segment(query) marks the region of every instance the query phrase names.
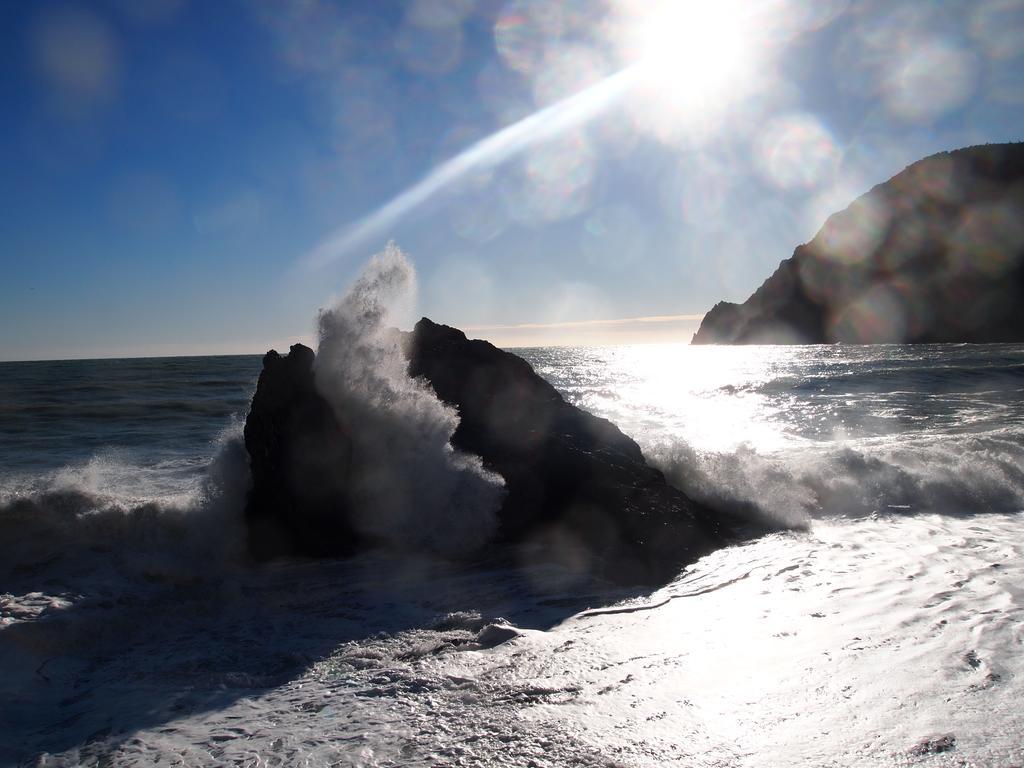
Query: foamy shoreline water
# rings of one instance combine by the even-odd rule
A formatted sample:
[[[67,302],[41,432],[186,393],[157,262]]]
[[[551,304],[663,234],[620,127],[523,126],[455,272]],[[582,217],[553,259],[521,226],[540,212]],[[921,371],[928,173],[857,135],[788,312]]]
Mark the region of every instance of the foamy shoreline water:
[[[78,634],[43,626],[34,642],[50,641],[45,657],[5,645],[6,695],[24,749],[1,755],[13,764],[49,746],[43,765],[76,765],[104,758],[118,765],[191,764],[517,765],[819,765],[916,765],[912,749],[932,736],[953,734],[957,750],[930,758],[930,765],[1010,765],[1024,757],[1019,739],[1024,723],[1019,709],[1022,639],[1020,514],[977,521],[935,515],[818,524],[812,534],[779,534],[708,557],[666,588],[649,595],[603,594],[541,566],[469,572],[436,563],[367,557],[344,563],[281,566],[221,584],[221,594],[184,589],[155,601],[139,595],[119,608],[131,621],[109,626],[112,609],[94,605],[65,622],[83,622]],[[478,641],[490,626],[512,625],[514,638],[491,649]]]

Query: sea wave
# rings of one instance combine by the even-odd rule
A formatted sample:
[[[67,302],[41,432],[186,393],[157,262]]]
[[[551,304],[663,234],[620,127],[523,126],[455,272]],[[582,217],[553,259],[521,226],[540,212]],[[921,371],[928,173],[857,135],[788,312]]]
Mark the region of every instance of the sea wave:
[[[0,592],[22,593],[40,587],[43,578],[50,589],[79,589],[106,576],[119,579],[183,583],[207,576],[242,562],[245,542],[241,510],[248,485],[248,465],[237,424],[220,435],[216,456],[192,487],[146,486],[144,478],[162,471],[114,461],[101,455],[81,465],[31,477],[8,477],[0,487]]]
[[[195,486],[184,490],[146,493],[142,477],[152,470],[98,458],[83,465],[21,483],[5,482],[0,488],[0,592],[23,594],[39,587],[42,580],[76,590],[107,577],[146,582],[185,583],[209,577],[246,562],[243,506],[248,484],[247,459],[237,424],[220,437],[218,453]],[[809,529],[817,519],[934,513],[959,516],[993,513],[1015,513],[1024,510],[1024,440],[1019,432],[1008,430],[958,438],[931,436],[819,445],[762,453],[747,444],[732,452],[701,451],[680,440],[643,446],[648,460],[664,472],[669,482],[712,508],[763,529]],[[473,531],[488,522],[470,519],[481,512],[476,508],[451,502],[445,510],[452,524]],[[399,544],[411,535],[406,522],[381,518],[400,527],[391,536]]]
[[[814,519],[895,514],[934,513],[964,516],[976,514],[1024,511],[1024,437],[1018,431],[1009,430],[973,435],[905,435],[840,443],[816,444],[764,453],[747,444],[731,452],[700,451],[683,441],[662,442],[644,447],[646,456],[665,473],[669,482],[715,509],[739,515],[763,527],[799,529],[808,528]]]

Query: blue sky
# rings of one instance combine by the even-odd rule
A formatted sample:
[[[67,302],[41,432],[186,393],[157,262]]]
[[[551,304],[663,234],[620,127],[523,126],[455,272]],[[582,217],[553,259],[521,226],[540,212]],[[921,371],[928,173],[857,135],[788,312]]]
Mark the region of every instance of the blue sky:
[[[419,275],[419,312],[504,344],[689,339],[697,318],[719,299],[742,300],[834,211],[923,155],[969,144],[1024,139],[1024,0],[983,0],[971,3],[762,0],[739,2],[417,0],[360,2],[240,0],[41,1],[2,4],[0,174],[0,359],[259,351],[311,333],[316,311],[345,289],[367,258],[392,238],[415,262]],[[512,151],[491,153],[353,242],[352,228],[473,144],[579,92],[555,124],[528,131]],[[626,69],[633,79],[613,92],[603,82]]]

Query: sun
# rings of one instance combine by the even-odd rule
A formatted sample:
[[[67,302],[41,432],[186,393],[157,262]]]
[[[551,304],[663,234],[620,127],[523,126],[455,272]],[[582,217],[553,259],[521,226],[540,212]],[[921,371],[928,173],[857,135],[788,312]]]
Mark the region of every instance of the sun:
[[[696,107],[709,108],[730,102],[735,94],[744,90],[744,78],[753,64],[754,40],[748,16],[739,2],[732,0],[663,0],[655,3],[631,4],[622,28],[626,55],[636,68],[643,85],[661,104],[662,109],[683,110]]]
[[[645,57],[652,65],[674,70],[692,80],[702,80],[721,71],[729,72],[734,69],[742,53],[741,36],[741,18],[735,5],[722,2],[683,2],[666,2],[651,15],[641,29],[642,41],[647,52]]]
[[[660,3],[640,21],[635,34],[640,54],[640,63],[647,77],[659,82],[669,90],[687,92],[707,97],[728,86],[743,68],[745,45],[744,19],[737,3],[720,0],[668,0]]]

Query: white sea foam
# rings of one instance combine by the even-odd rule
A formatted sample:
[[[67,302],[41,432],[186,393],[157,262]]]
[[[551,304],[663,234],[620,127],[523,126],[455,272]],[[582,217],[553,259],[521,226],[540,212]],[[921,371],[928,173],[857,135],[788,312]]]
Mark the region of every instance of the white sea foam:
[[[417,284],[413,265],[393,243],[376,255],[342,301],[320,315],[319,348],[315,366],[317,388],[331,404],[342,422],[349,424],[354,445],[352,474],[355,504],[354,522],[358,530],[374,539],[454,555],[474,550],[490,539],[497,529],[496,512],[504,493],[503,478],[484,469],[479,458],[453,449],[449,442],[458,424],[458,413],[441,402],[425,382],[409,377],[398,335],[390,328],[397,309],[412,305]]]
[[[820,445],[763,453],[746,444],[731,452],[698,451],[682,440],[645,447],[646,456],[665,473],[669,482],[713,507],[738,513],[770,527],[806,529],[816,517],[862,517],[875,514],[933,512],[957,515],[1024,511],[1024,442],[1011,433],[957,436],[929,436]]]
[[[1019,587],[1024,570],[1020,515],[992,515],[982,521],[935,514],[819,522],[811,532],[779,534],[718,551],[654,594],[628,596],[533,590],[530,568],[473,572],[408,558],[361,557],[343,563],[292,565],[265,572],[243,585],[251,603],[226,604],[216,595],[191,608],[180,603],[133,606],[137,624],[99,650],[120,652],[92,666],[81,649],[55,658],[29,655],[0,682],[12,719],[56,721],[52,731],[25,728],[27,748],[7,747],[19,761],[48,745],[47,765],[105,764],[135,766],[184,762],[190,765],[548,765],[712,768],[1012,765],[1021,763],[1024,604]],[[915,756],[918,745],[948,735],[956,742],[951,752]],[[494,625],[504,628],[497,646],[484,648]]]

